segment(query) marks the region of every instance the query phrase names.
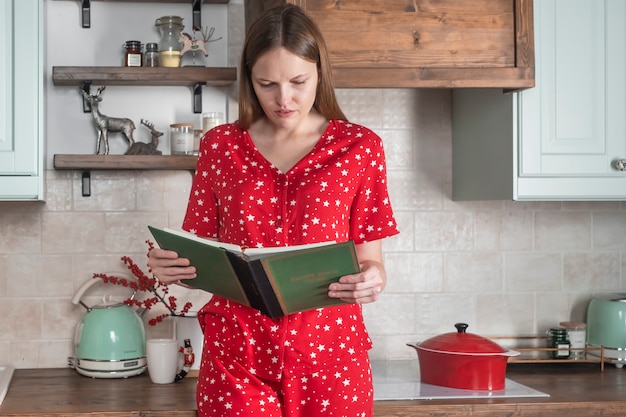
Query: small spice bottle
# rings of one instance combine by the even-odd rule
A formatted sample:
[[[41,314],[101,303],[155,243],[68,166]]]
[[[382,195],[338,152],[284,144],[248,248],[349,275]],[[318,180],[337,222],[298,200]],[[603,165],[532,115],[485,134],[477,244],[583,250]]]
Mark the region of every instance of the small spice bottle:
[[[550,351],[551,355],[554,359],[566,359],[570,357],[570,341],[569,341],[567,329],[562,327],[556,327],[552,328],[547,332],[550,337],[548,340],[548,347],[556,350]]]
[[[124,66],[129,67],[142,67],[143,56],[140,41],[130,40],[125,42],[125,51]]]
[[[158,60],[158,43],[147,43],[145,52],[144,57],[144,67],[159,67]]]

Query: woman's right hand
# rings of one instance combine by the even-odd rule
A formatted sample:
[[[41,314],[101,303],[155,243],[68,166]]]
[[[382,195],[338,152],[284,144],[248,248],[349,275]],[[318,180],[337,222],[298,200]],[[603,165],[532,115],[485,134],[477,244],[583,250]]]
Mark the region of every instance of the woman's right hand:
[[[176,252],[159,248],[153,248],[149,253],[147,265],[150,269],[151,273],[162,283],[167,284],[180,283],[180,280],[191,279],[196,278],[196,268],[190,265],[189,259],[185,258],[180,258]]]

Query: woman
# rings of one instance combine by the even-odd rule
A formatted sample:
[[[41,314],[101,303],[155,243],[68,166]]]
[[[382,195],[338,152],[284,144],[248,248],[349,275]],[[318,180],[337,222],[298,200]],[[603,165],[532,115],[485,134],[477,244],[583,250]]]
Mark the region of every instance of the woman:
[[[347,121],[335,98],[326,48],[318,28],[299,7],[287,5],[271,9],[262,15],[249,29],[242,53],[239,99],[239,121],[213,128],[204,136],[183,228],[198,235],[245,246],[287,246],[333,240],[355,242],[361,273],[342,277],[339,282],[330,285],[328,296],[345,300],[348,304],[297,313],[273,320],[253,309],[214,295],[198,314],[205,338],[198,381],[197,400],[199,416],[373,416],[372,382],[368,354],[371,344],[363,322],[361,304],[375,301],[385,286],[386,276],[382,261],[381,239],[398,233],[388,197],[384,154],[381,139],[370,130]],[[195,268],[174,252],[156,249],[151,251],[148,265],[161,282],[171,283],[195,277]]]

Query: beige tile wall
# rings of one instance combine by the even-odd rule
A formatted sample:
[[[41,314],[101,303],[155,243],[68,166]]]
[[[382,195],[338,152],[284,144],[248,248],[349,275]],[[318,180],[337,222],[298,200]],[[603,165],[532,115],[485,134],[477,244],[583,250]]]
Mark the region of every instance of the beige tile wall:
[[[415,352],[404,344],[453,330],[453,324],[462,320],[470,324],[469,331],[484,335],[537,334],[565,319],[582,319],[592,293],[626,291],[626,202],[578,202],[520,203],[509,201],[475,202],[451,202],[451,133],[449,92],[444,90],[366,89],[361,90],[338,90],[339,99],[349,118],[371,128],[383,137],[387,154],[391,197],[402,233],[386,241],[384,246],[389,282],[379,302],[365,306],[366,320],[375,344],[373,358],[412,358]],[[80,172],[47,171],[47,203],[0,203],[0,362],[8,362],[22,368],[63,367],[72,350],[73,329],[85,309],[70,302],[75,290],[95,272],[123,271],[119,256],[130,255],[140,263],[145,259],[146,224],[179,227],[183,215],[192,174],[182,171],[136,171],[92,172],[92,197],[81,197]],[[103,294],[123,295],[108,286],[93,287],[85,301],[95,305]],[[205,293],[178,290],[177,297],[192,300],[197,307],[206,301]],[[238,9],[231,21],[236,32],[243,23]],[[235,104],[231,102],[231,119],[235,117]]]

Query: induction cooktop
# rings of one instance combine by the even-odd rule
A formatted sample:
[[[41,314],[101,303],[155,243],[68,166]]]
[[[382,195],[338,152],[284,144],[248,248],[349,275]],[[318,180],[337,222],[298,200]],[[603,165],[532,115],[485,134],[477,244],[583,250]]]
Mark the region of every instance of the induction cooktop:
[[[422,400],[441,399],[486,398],[543,397],[549,397],[549,395],[509,379],[505,379],[505,388],[501,390],[469,390],[450,388],[427,384],[420,382],[419,365],[418,360],[372,360],[372,366],[374,386],[374,400],[397,400],[418,399]]]

